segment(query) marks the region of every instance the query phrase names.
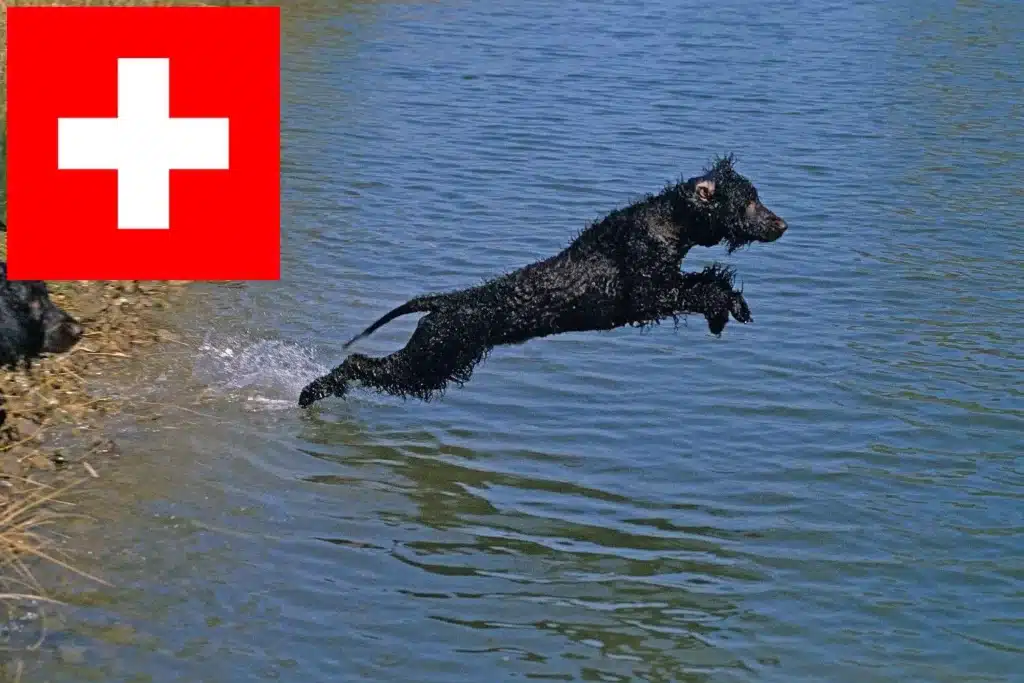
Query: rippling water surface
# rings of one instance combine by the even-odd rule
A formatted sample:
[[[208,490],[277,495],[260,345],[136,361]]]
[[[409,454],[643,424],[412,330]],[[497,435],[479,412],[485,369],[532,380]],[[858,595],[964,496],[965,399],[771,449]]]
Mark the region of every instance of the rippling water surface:
[[[114,588],[80,587],[70,596],[77,605],[31,664],[43,681],[168,681],[1024,681],[1024,332],[1024,142],[1021,135],[1024,2],[859,2],[822,0],[689,2],[442,2],[299,3],[284,9],[283,282],[200,286],[177,320],[183,339],[113,383],[160,419],[119,425],[124,457],[80,506],[100,521],[75,541]],[[698,319],[683,327],[567,335],[496,351],[466,386],[429,405],[361,393],[301,412],[293,404],[303,383],[341,360],[344,340],[411,294],[473,283],[558,251],[586,223],[729,150],[791,228],[781,241],[726,255],[721,249],[693,251],[688,271],[717,258],[737,266],[756,321],[713,338]],[[416,319],[385,327],[362,346],[376,355],[402,346]]]

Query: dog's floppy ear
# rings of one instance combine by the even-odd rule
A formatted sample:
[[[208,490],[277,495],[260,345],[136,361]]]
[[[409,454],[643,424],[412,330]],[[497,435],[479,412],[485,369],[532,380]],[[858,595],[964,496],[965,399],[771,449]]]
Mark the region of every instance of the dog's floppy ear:
[[[713,197],[715,190],[715,181],[708,179],[702,179],[696,183],[696,192],[699,199],[705,202],[709,202]]]

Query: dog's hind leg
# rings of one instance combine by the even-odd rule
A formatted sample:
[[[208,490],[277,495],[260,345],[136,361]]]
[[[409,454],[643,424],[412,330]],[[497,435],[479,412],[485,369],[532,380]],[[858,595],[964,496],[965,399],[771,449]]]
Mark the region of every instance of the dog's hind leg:
[[[726,267],[717,264],[706,267],[702,272],[681,274],[678,282],[669,295],[669,315],[696,314],[705,315],[711,334],[720,335],[728,321],[730,315],[739,322],[746,323],[753,321],[750,310],[741,292],[733,288],[735,272]]]
[[[329,395],[344,396],[350,382],[358,382],[363,385],[391,395],[429,400],[436,395],[443,393],[448,383],[452,381],[462,384],[469,379],[473,369],[486,355],[490,348],[485,331],[475,324],[472,316],[445,311],[432,313],[422,318],[406,346],[388,356],[377,358],[357,353],[349,355],[343,363],[326,375],[310,383],[300,394],[299,405],[304,407]]]
[[[344,396],[348,382],[347,377],[349,369],[349,359],[347,358],[342,364],[336,367],[330,372],[308,383],[301,391],[298,402],[300,407],[305,408],[322,399],[332,395],[339,396]]]

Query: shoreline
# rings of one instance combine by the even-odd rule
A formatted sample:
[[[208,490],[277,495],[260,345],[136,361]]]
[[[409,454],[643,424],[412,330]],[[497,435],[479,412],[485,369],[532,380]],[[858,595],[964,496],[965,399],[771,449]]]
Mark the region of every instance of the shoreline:
[[[86,330],[81,340],[67,352],[34,358],[30,367],[0,373],[0,387],[7,416],[0,430],[0,602],[12,609],[29,600],[50,602],[49,589],[34,578],[32,567],[44,561],[91,581],[102,582],[101,578],[84,574],[74,567],[74,558],[64,555],[59,538],[69,524],[69,503],[73,511],[74,490],[102,477],[103,470],[118,456],[118,444],[104,434],[105,419],[121,412],[122,401],[96,391],[96,380],[160,344],[175,341],[175,334],[164,327],[169,306],[185,292],[187,281],[62,281],[47,283],[52,301],[77,319]],[[0,258],[6,259],[6,233],[0,233]]]

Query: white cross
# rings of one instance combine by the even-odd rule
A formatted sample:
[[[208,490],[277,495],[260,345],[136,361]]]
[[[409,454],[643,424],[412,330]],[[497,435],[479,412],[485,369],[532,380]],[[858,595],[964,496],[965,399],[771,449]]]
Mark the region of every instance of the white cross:
[[[168,229],[170,209],[170,169],[227,169],[229,160],[228,118],[169,118],[169,60],[165,58],[120,58],[118,62],[118,118],[58,118],[58,169],[80,170],[117,169],[118,211],[118,229]]]

